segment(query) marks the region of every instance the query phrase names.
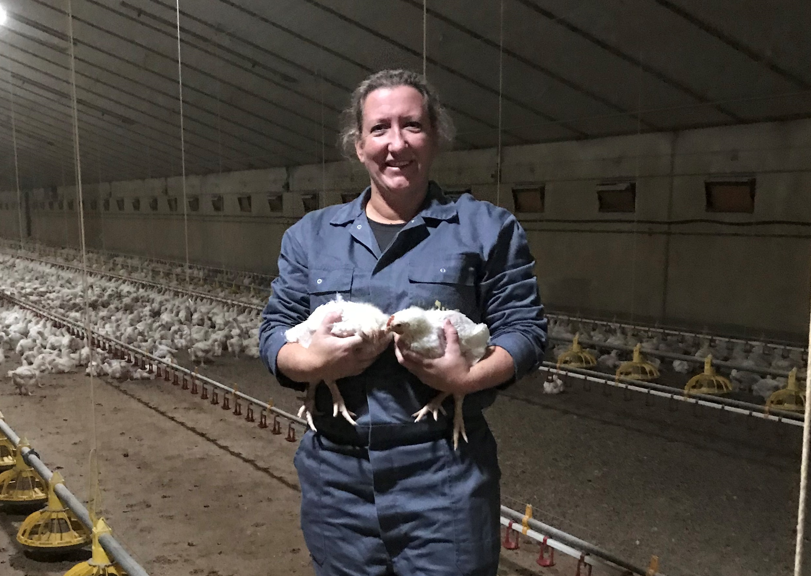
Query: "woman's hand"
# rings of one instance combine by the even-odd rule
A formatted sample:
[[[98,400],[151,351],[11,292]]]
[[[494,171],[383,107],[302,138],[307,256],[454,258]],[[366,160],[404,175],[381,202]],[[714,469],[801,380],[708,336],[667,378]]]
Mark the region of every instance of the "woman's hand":
[[[327,315],[321,325],[313,334],[309,347],[305,348],[298,344],[290,344],[283,346],[279,353],[277,361],[282,372],[293,380],[310,382],[333,381],[343,378],[358,375],[365,371],[388,346],[390,341],[388,337],[369,340],[357,335],[342,337],[335,336],[331,332],[333,325],[342,319],[340,312],[334,312]]]
[[[424,357],[408,349],[400,340],[399,335],[395,335],[395,353],[399,363],[420,379],[425,384],[435,389],[453,394],[466,394],[474,391],[470,377],[471,370],[468,362],[462,354],[459,345],[458,333],[450,321],[446,320],[443,327],[446,341],[445,353],[442,357],[433,359]]]

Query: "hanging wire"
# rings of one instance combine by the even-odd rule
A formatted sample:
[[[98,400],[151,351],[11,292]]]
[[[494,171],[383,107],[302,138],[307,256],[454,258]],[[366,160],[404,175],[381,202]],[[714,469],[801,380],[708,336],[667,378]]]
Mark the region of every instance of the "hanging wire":
[[[319,80],[320,119],[321,135],[321,188],[319,202],[319,208],[323,208],[326,203],[326,160],[325,127],[324,96],[324,85],[322,72],[323,68],[319,66],[318,76]]]
[[[72,108],[75,172],[78,200],[79,236],[82,260],[82,277],[84,342],[90,353],[89,361],[91,366],[93,362],[93,348],[90,343],[90,334],[87,255],[85,240],[85,233],[83,209],[83,197],[78,112],[76,83],[74,38],[72,8],[72,0],[68,0],[69,55],[70,59],[70,77]],[[97,517],[99,504],[98,499],[99,490],[98,485],[99,479],[97,456],[98,450],[96,416],[95,383],[92,369],[89,376],[90,382],[91,422],[91,443],[89,476],[91,484],[91,490],[89,496],[89,511],[92,519]]]
[[[423,0],[423,42],[422,65],[423,77],[427,79],[427,0]]]
[[[176,0],[177,47],[178,66],[179,101],[180,123],[181,159],[181,168],[182,178],[181,182],[183,202],[184,236],[185,256],[185,277],[187,290],[190,287],[189,271],[190,266],[189,259],[188,222],[188,212],[186,188],[185,140],[184,129],[183,94],[182,68],[181,51],[180,8],[180,0]]]
[[[69,241],[67,219],[67,211],[63,198],[62,212],[64,239],[64,245],[69,246]],[[67,186],[67,181],[65,172],[64,159],[60,157],[60,167],[63,192]],[[57,202],[57,207],[59,207],[59,202],[60,194],[57,188],[57,193],[54,201]]]
[[[99,146],[100,138],[98,135],[95,139],[96,156],[97,166],[97,179],[98,183],[97,190],[97,202],[101,202],[97,206],[99,210],[100,226],[100,240],[102,253],[104,253],[106,249],[104,226],[104,199],[102,196],[102,176],[101,172],[100,145]]]
[[[637,122],[637,152],[635,156],[634,183],[634,208],[633,237],[631,277],[631,322],[634,322],[636,310],[636,291],[635,291],[637,275],[638,243],[638,230],[639,212],[637,208],[637,196],[640,170],[642,143],[641,139],[642,93],[643,76],[642,63],[642,26],[637,26],[639,33],[639,51],[637,60],[640,64],[638,68]]]
[[[496,198],[496,205],[501,206],[500,198],[501,194],[502,168],[502,158],[503,154],[502,143],[503,107],[503,55],[504,33],[504,0],[500,0],[499,28],[499,53],[498,90],[498,118],[497,143]]]
[[[801,464],[798,509],[798,517],[797,521],[794,576],[801,576],[804,560],[804,533],[806,521],[806,515],[808,484],[809,448],[811,437],[811,402],[806,400],[805,405]],[[806,370],[806,399],[811,399],[811,370],[807,365]],[[809,350],[811,350],[811,317],[809,323]]]
[[[20,244],[20,249],[23,248],[24,241],[22,211],[22,197],[20,185],[17,142],[16,135],[16,121],[14,105],[13,88],[13,80],[11,68],[14,64],[10,62],[9,66],[8,75],[10,111],[12,132],[13,154],[16,187],[17,203],[18,221]]]
[[[221,78],[223,60],[219,57],[220,43],[220,31],[217,31],[215,39],[215,59],[217,63],[217,132],[218,158],[218,182],[220,185],[216,188],[222,201],[221,210],[221,214],[219,226],[220,237],[219,248],[221,252],[218,259],[221,269],[227,268],[226,261],[225,245],[226,231],[226,223],[225,196],[221,187],[222,180],[223,164],[221,118],[221,89],[222,85]]]

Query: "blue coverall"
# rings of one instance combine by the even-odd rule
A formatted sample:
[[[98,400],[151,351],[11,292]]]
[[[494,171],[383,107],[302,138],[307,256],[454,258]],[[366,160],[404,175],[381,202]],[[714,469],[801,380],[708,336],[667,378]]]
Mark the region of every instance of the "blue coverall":
[[[324,385],[316,388],[316,433],[307,431],[294,458],[302,490],[301,524],[317,575],[456,575],[491,576],[497,573],[499,554],[500,478],[495,441],[481,412],[495,400],[496,388],[465,396],[463,411],[469,443],[461,442],[456,452],[450,441],[453,412],[452,398],[444,406],[448,415],[415,423],[412,415],[438,394],[401,366],[390,346],[362,375],[338,381],[348,409],[356,414],[357,427],[332,414],[330,393]],[[431,183],[423,207],[381,254],[363,208],[370,189],[352,202],[309,213],[284,234],[279,260],[279,274],[263,316],[260,334],[261,358],[282,385],[303,391],[305,384],[292,381],[279,371],[275,362],[287,329],[304,321],[315,308],[340,294],[342,298],[372,303],[389,315],[411,305],[431,308],[438,302],[490,327],[492,345],[500,346],[514,358],[516,381],[540,364],[546,343],[546,325],[525,233],[511,212],[463,194],[455,204],[446,198],[437,184]]]

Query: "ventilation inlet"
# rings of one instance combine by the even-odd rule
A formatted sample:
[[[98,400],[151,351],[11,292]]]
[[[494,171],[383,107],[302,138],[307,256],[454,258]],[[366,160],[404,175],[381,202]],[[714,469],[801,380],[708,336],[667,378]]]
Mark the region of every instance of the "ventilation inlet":
[[[283,212],[283,198],[282,194],[269,194],[267,198],[269,210],[273,213],[279,213]]]
[[[304,208],[305,213],[320,209],[319,208],[319,195],[315,193],[309,194],[302,194],[302,200]]]
[[[241,212],[246,213],[252,213],[252,199],[250,195],[246,195],[244,196],[239,196],[238,201],[239,207]]]
[[[598,185],[597,189],[599,212],[614,213],[634,213],[636,193],[635,188],[635,182],[622,182],[618,183],[608,183]]]
[[[705,207],[705,212],[730,213],[754,213],[756,178],[741,178],[737,179],[711,180],[705,181],[706,202]]]
[[[542,213],[545,211],[545,187],[539,186],[528,188],[513,188],[512,193],[514,204],[515,213],[527,213],[531,214]]]

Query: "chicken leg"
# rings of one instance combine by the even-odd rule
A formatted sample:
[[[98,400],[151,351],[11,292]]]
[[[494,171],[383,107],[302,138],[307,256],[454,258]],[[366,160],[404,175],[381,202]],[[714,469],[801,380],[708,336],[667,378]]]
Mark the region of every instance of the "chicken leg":
[[[466,433],[463,415],[463,408],[464,394],[454,394],[454,422],[453,437],[454,449],[455,451],[458,447],[459,436],[461,435],[465,442],[469,443]]]
[[[358,423],[352,418],[357,415],[347,409],[343,398],[335,381],[327,381],[326,383],[331,393],[333,400],[333,417],[337,417],[339,411],[347,421],[354,426]]]
[[[440,411],[444,415],[446,415],[446,411],[442,406],[443,401],[451,394],[447,393],[441,393],[433,399],[420,410],[412,415],[415,419],[415,422],[419,422],[430,413],[436,422],[438,419],[438,414]]]
[[[315,408],[315,391],[318,384],[316,383],[308,383],[303,404],[297,414],[299,418],[304,417],[312,431],[317,431],[314,425],[312,416],[316,413]]]
[[[453,440],[454,450],[458,449],[458,444],[460,435],[467,443],[468,441],[465,428],[462,409],[463,409],[464,394],[454,394],[454,415]],[[419,411],[413,414],[416,423],[420,421],[429,414],[433,415],[435,421],[438,420],[438,413],[441,412],[446,416],[446,412],[442,406],[443,401],[451,394],[447,393],[440,393]]]

